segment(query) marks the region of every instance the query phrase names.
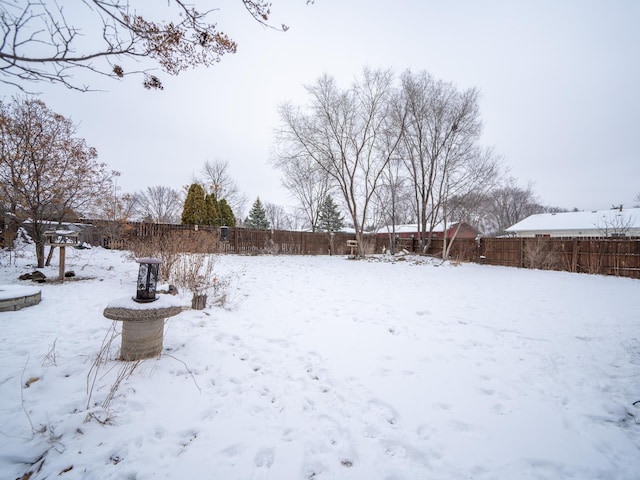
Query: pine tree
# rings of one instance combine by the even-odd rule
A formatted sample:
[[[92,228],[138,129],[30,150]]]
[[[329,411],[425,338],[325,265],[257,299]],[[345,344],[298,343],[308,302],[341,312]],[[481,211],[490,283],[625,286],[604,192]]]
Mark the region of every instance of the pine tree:
[[[220,217],[222,221],[222,225],[231,227],[235,227],[236,222],[235,217],[231,208],[228,204],[224,198],[219,201],[218,205],[218,209]]]
[[[195,183],[190,186],[185,200],[181,219],[181,223],[185,225],[201,225],[205,224],[206,218],[206,214],[205,193],[203,187],[196,183]]]
[[[221,225],[221,217],[217,200],[214,193],[205,195],[205,224],[210,225]]]
[[[249,215],[245,221],[245,225],[249,228],[260,229],[268,229],[270,225],[266,217],[266,212],[258,196],[249,213]]]
[[[329,195],[324,200],[320,207],[318,222],[318,229],[327,232],[336,232],[341,230],[344,225],[344,219],[338,210],[337,206]]]

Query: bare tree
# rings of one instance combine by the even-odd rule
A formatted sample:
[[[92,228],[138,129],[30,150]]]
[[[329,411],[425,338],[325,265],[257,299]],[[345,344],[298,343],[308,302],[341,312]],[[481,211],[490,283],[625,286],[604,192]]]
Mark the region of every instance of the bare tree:
[[[85,217],[97,220],[96,225],[102,230],[104,245],[114,247],[123,240],[124,234],[129,229],[128,222],[134,219],[136,214],[136,204],[135,195],[127,193],[120,194],[120,188],[117,184],[117,179],[120,175],[120,172],[114,172],[112,190],[104,195],[96,198],[94,202],[89,203],[85,208]]]
[[[298,156],[294,158],[289,157],[287,151],[283,149],[276,153],[273,163],[282,173],[281,183],[296,200],[307,227],[315,232],[317,228],[320,209],[322,203],[331,190],[331,178],[324,169],[320,167],[311,156]]]
[[[286,210],[283,206],[267,202],[264,203],[264,208],[268,222],[269,222],[270,228],[277,230],[291,230],[292,228],[293,222]]]
[[[412,213],[410,181],[403,163],[401,159],[397,158],[392,158],[383,172],[380,186],[376,191],[374,199],[375,203],[376,231],[383,227],[389,236],[389,246],[391,253],[395,253],[395,248],[396,226],[401,224],[408,223]]]
[[[189,68],[215,65],[227,54],[236,52],[237,44],[211,21],[217,9],[201,10],[182,0],[170,0],[147,5],[137,0],[87,0],[74,2],[73,8],[55,0],[0,1],[0,81],[24,89],[23,82],[54,82],[76,90],[86,91],[90,88],[73,80],[73,72],[79,68],[96,74],[118,79],[134,73],[143,73],[145,88],[163,89],[162,82],[156,75],[149,73],[153,65],[171,75],[176,75]],[[263,0],[241,0],[250,14],[263,25],[269,26],[270,3]],[[139,72],[137,63],[145,60],[149,68]],[[156,11],[166,18],[159,20],[153,18]],[[279,29],[287,30],[283,24]]]
[[[634,216],[626,214],[628,213],[623,210],[623,205],[613,207],[606,213],[601,216],[596,226],[604,237],[626,237],[636,221]]]
[[[127,193],[121,193],[121,187],[117,185],[117,181],[121,174],[120,172],[113,172],[112,190],[110,194],[96,199],[95,202],[91,202],[86,208],[86,215],[91,218],[116,222],[126,222],[130,220],[135,216],[136,210],[136,202],[135,195]]]
[[[448,220],[448,199],[479,189],[487,189],[497,174],[498,160],[491,150],[482,149],[478,145],[481,129],[478,101],[479,92],[474,88],[459,92],[452,84],[437,80],[427,73],[414,74],[407,70],[402,76],[402,93],[400,104],[406,115],[401,151],[413,185],[413,196],[421,248],[427,250],[434,227],[441,222]]]
[[[285,146],[288,153],[286,157],[290,161],[310,158],[331,177],[341,195],[353,223],[359,247],[359,256],[363,255],[363,234],[374,194],[379,185],[382,174],[393,155],[400,137],[397,131],[395,141],[389,141],[384,132],[390,132],[390,99],[393,92],[393,74],[389,71],[364,69],[362,80],[355,82],[348,90],[340,90],[331,76],[324,75],[313,85],[306,88],[311,98],[309,107],[304,111],[289,104],[281,107],[280,112],[282,126],[278,134],[278,141]]]
[[[199,178],[194,178],[194,183],[199,183],[204,186],[207,192],[215,195],[216,199],[220,200],[225,199],[236,216],[239,216],[241,212],[245,210],[247,199],[245,195],[241,193],[236,182],[230,174],[229,169],[229,161],[216,160],[212,162],[206,161],[201,171]]]
[[[44,232],[49,222],[58,222],[74,212],[79,213],[90,204],[111,195],[113,172],[106,170],[106,164],[97,162],[97,152],[82,139],[75,137],[76,127],[70,120],[52,111],[40,100],[15,98],[10,104],[0,101],[0,182],[1,196],[7,208],[19,221],[30,220],[39,268],[44,266]]]
[[[531,215],[544,212],[545,208],[539,204],[530,183],[525,188],[519,187],[513,178],[509,178],[503,185],[492,192],[489,197],[489,220],[491,227],[490,233],[495,235],[500,234],[507,228],[524,219]]]
[[[499,180],[499,161],[492,149],[484,149],[472,144],[466,149],[461,149],[464,153],[458,155],[446,168],[444,175],[444,185],[443,194],[440,195],[443,221],[443,231],[447,232],[448,224],[453,221],[458,222],[458,227],[450,239],[445,235],[443,239],[443,260],[448,259],[451,248],[464,218],[454,218],[449,209],[450,199],[454,197],[464,197],[471,194],[483,195],[492,190]]]
[[[179,223],[183,204],[184,201],[180,192],[172,188],[164,186],[152,186],[143,191],[134,193],[135,203],[135,210],[138,218],[157,223]]]
[[[491,224],[487,220],[489,214],[490,198],[491,192],[472,192],[461,195],[455,195],[449,198],[447,210],[451,220],[462,220],[473,226],[483,233],[493,232]]]

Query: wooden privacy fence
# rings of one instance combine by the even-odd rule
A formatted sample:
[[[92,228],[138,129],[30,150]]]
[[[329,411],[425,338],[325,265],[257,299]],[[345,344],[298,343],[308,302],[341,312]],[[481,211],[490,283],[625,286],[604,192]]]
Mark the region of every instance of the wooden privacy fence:
[[[450,254],[450,258],[465,261],[473,261],[490,265],[565,271],[583,273],[611,275],[635,278],[640,278],[640,238],[552,238],[502,238],[460,239],[455,241]],[[433,240],[428,253],[437,255],[442,252],[442,240]]]
[[[450,259],[460,261],[521,268],[532,268],[640,278],[640,238],[545,238],[500,238],[456,239],[450,250]],[[355,235],[343,233],[332,234],[309,232],[228,228],[224,233],[220,227],[138,223],[130,222],[120,228],[118,238],[108,237],[108,229],[103,231],[102,245],[113,248],[130,248],[132,242],[163,241],[178,241],[183,251],[195,253],[273,254],[304,255],[349,255],[348,240],[355,240]],[[389,237],[385,235],[366,235],[364,249],[367,254],[386,252],[389,244]],[[413,253],[419,253],[418,239],[396,239],[396,250],[404,249]],[[442,257],[443,239],[432,239],[427,254],[438,257]]]
[[[119,229],[119,235],[111,237],[106,229],[101,245],[111,248],[130,248],[133,243],[150,241],[161,242],[178,242],[183,251],[195,253],[276,254],[305,255],[348,255],[347,240],[355,239],[355,235],[338,233],[331,235],[324,233],[272,230],[260,230],[240,228],[228,228],[224,229],[220,227],[164,224],[152,224],[129,222]]]

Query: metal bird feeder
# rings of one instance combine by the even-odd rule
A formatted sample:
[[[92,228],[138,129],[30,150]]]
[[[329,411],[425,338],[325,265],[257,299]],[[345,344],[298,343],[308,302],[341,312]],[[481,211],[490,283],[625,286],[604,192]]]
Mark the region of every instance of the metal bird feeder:
[[[159,267],[162,262],[160,259],[154,258],[141,258],[136,260],[140,265],[138,275],[137,288],[136,297],[132,299],[139,303],[148,303],[157,300],[156,289],[158,279]]]

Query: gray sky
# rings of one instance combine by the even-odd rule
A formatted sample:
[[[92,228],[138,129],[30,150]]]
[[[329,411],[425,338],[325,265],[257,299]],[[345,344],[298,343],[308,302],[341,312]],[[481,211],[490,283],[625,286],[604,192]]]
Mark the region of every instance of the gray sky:
[[[621,203],[630,207],[640,190],[640,1],[545,0],[539,1],[497,0],[394,0],[318,0],[308,7],[303,0],[273,0],[272,22],[291,26],[285,34],[263,28],[249,16],[238,0],[218,1],[217,24],[240,44],[237,52],[212,68],[189,71],[176,77],[163,76],[165,91],[146,91],[135,77],[121,82],[95,83],[108,92],[78,93],[59,87],[37,86],[49,107],[79,123],[79,135],[98,150],[100,160],[123,173],[117,183],[125,193],[160,184],[177,188],[187,185],[207,160],[228,160],[234,178],[251,204],[257,195],[264,201],[285,205],[293,203],[280,185],[279,174],[268,164],[279,103],[289,100],[302,105],[307,100],[303,85],[313,83],[323,72],[333,76],[346,88],[365,66],[428,72],[463,89],[476,86],[481,92],[481,113],[484,123],[483,144],[493,146],[504,158],[504,164],[523,187],[530,181],[542,204],[567,208],[602,209]],[[3,85],[4,95],[17,92]]]

